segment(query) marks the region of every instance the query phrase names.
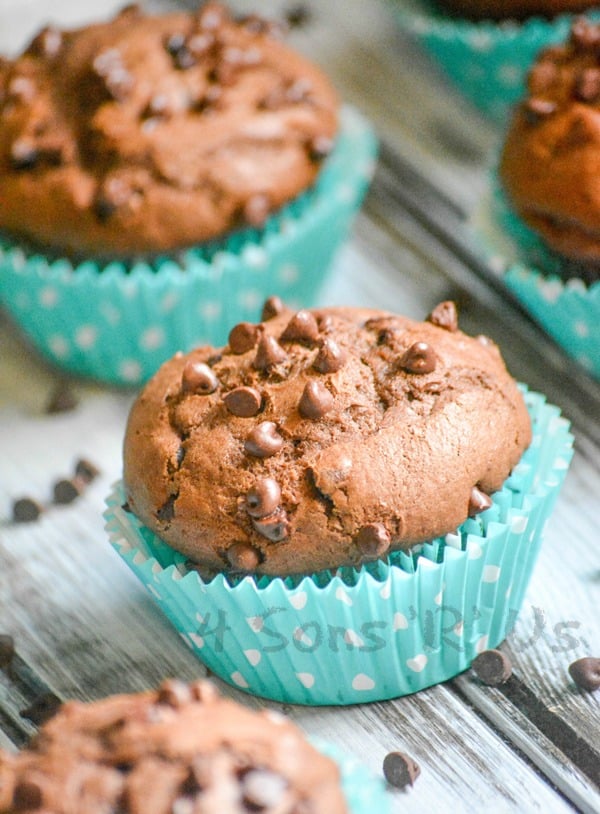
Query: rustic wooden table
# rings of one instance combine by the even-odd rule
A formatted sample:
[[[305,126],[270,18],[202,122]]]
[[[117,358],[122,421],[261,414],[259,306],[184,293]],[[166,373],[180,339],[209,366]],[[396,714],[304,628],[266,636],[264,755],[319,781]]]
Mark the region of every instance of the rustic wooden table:
[[[409,792],[392,792],[393,812],[535,812],[600,811],[600,694],[583,694],[569,680],[567,665],[579,656],[600,655],[600,560],[597,519],[600,513],[600,385],[587,378],[523,315],[473,249],[463,223],[485,190],[487,168],[500,135],[457,96],[426,57],[397,33],[388,5],[376,0],[330,0],[309,5],[311,16],[290,34],[293,43],[326,67],[344,97],[372,117],[382,140],[381,160],[373,187],[350,241],[340,255],[322,302],[381,306],[421,318],[442,298],[458,300],[464,330],[491,335],[501,346],[513,375],[547,394],[572,421],[576,437],[575,459],[546,535],[544,546],[518,623],[506,646],[514,662],[514,677],[499,690],[482,686],[470,673],[412,697],[350,708],[285,708],[307,732],[327,738],[380,772],[385,753],[396,748],[411,753],[422,765],[422,775]],[[104,496],[120,472],[120,446],[131,395],[78,381],[73,384],[81,403],[75,412],[48,417],[43,408],[58,375],[21,343],[0,316],[0,632],[13,635],[19,656],[12,675],[0,671],[0,746],[21,745],[35,727],[19,713],[48,688],[60,698],[90,698],[153,686],[164,676],[197,677],[205,672],[107,544],[102,518]],[[13,52],[45,21],[73,24],[110,14],[115,0],[0,0],[0,51]],[[50,508],[36,524],[10,524],[11,500],[25,493],[47,501],[53,480],[70,472],[78,456],[87,456],[101,467],[102,475],[72,506]],[[289,9],[291,2],[253,3],[256,10],[275,15]],[[223,691],[254,707],[263,703],[223,685]],[[236,1],[240,10],[253,4]]]

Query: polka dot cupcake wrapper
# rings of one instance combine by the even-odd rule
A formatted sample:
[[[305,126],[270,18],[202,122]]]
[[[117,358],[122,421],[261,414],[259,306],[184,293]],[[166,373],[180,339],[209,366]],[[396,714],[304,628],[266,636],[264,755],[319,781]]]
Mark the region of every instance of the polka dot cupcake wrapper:
[[[369,814],[373,812],[380,814],[389,814],[390,806],[390,797],[386,792],[383,780],[375,776],[362,764],[356,759],[348,755],[335,746],[323,741],[319,738],[310,738],[311,742],[315,748],[336,762],[339,768],[342,788],[349,808],[349,814]]]
[[[136,385],[150,377],[160,364],[179,350],[187,350],[198,344],[224,344],[230,327],[240,321],[257,321],[263,301],[269,295],[278,295],[293,307],[313,305],[336,248],[344,240],[374,171],[376,140],[369,123],[356,111],[347,107],[342,110],[340,131],[335,148],[324,164],[314,188],[272,217],[261,231],[247,230],[231,237],[226,243],[186,251],[178,261],[164,259],[151,265],[140,261],[129,268],[115,261],[101,268],[93,262],[84,262],[74,268],[65,258],[51,261],[39,255],[29,255],[13,244],[0,241],[0,301],[34,346],[46,357],[68,371],[112,383]]]
[[[551,20],[533,17],[521,23],[514,21],[495,22],[489,21],[473,21],[444,14],[429,0],[391,0],[395,16],[401,29],[415,38],[441,66],[449,78],[470,101],[489,118],[504,128],[512,106],[523,96],[527,72],[539,50],[567,38],[573,15],[562,15]],[[600,19],[600,12],[589,12],[587,16],[593,19]]]
[[[573,448],[568,422],[540,394],[524,391],[534,428],[534,440],[501,490],[493,496],[493,506],[475,519],[468,519],[455,533],[420,546],[417,552],[392,554],[388,561],[372,563],[358,570],[347,568],[294,579],[216,576],[209,583],[185,568],[184,557],[174,552],[123,508],[125,496],[119,483],[109,497],[105,516],[111,544],[144,585],[194,653],[220,678],[253,694],[284,702],[316,705],[361,703],[406,695],[455,676],[466,669],[481,650],[500,644],[514,623],[541,543],[542,532],[568,467]]]
[[[499,269],[507,286],[517,297],[532,317],[565,351],[596,378],[600,378],[600,279],[591,285],[576,277],[566,278],[564,271],[564,261],[545,246],[542,240],[514,214],[500,187],[498,177],[494,174],[492,181],[492,197],[490,211],[480,213],[476,231],[484,252]]]

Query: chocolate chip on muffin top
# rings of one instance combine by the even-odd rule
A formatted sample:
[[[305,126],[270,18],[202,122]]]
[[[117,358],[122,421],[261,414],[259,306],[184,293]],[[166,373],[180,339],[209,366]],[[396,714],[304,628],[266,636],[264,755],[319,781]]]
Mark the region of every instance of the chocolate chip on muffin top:
[[[168,252],[217,237],[240,225],[260,226],[270,213],[311,185],[322,160],[332,146],[337,131],[337,101],[333,89],[318,68],[281,42],[278,28],[255,15],[236,19],[221,5],[208,2],[193,14],[145,15],[135,6],[127,7],[113,20],[72,31],[45,28],[17,59],[0,61],[0,229],[43,247],[72,255],[127,256]]]
[[[294,312],[284,309],[255,326],[254,338],[241,353],[236,339],[218,353],[206,346],[167,361],[143,391],[131,410],[124,445],[124,477],[129,507],[161,538],[198,564],[214,569],[277,574],[304,573],[362,562],[454,530],[463,520],[491,506],[489,495],[500,487],[530,441],[530,423],[524,401],[493,343],[482,343],[457,331],[455,307],[447,302],[422,323],[378,311],[344,308]],[[189,388],[189,366],[207,366],[217,382],[215,389]]]
[[[337,766],[310,745],[297,727],[279,714],[268,711],[257,713],[218,696],[214,687],[207,682],[185,683],[169,679],[155,692],[115,696],[92,703],[68,702],[43,728],[30,746],[15,756],[0,751],[0,813],[7,814],[14,812],[86,812],[98,814],[115,810],[127,814],[186,814],[197,811],[219,814],[300,814],[346,814],[348,810],[342,794]]]

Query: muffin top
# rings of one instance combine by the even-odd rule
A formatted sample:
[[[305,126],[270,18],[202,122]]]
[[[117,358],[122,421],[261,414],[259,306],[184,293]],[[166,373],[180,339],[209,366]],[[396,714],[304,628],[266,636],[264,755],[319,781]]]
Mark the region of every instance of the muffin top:
[[[502,484],[530,441],[530,422],[524,401],[493,343],[483,337],[471,338],[457,330],[454,303],[441,303],[423,323],[379,311],[349,308],[289,311],[274,299],[267,301],[261,324],[240,323],[231,330],[228,346],[218,351],[206,346],[167,361],[141,393],[131,409],[124,444],[124,480],[129,508],[165,541],[199,565],[211,569],[284,575],[359,564],[455,530],[468,516],[491,506],[489,495]]]
[[[526,223],[540,234],[549,246],[565,257],[586,264],[597,264],[600,260],[600,130],[600,26],[578,19],[573,25],[567,42],[547,49],[541,52],[528,76],[528,95],[516,110],[504,146],[500,168],[500,177],[513,206]]]
[[[337,100],[334,90],[319,69],[280,41],[280,28],[256,16],[234,19],[223,6],[209,2],[193,14],[144,15],[136,5],[127,7],[111,21],[67,32],[46,27],[15,60],[0,59],[0,230],[47,250],[72,256],[129,257],[169,252],[218,237],[242,225],[261,226],[268,214],[310,186],[325,155],[331,150],[337,129]]]
[[[553,17],[560,14],[582,12],[597,5],[596,0],[436,0],[437,3],[454,13],[476,19],[521,19],[531,16]]]
[[[29,747],[15,756],[0,751],[0,813],[24,812],[105,814],[115,810],[126,814],[249,814],[348,814],[336,764],[314,749],[294,724],[273,711],[254,712],[220,696],[208,681],[189,685],[170,679],[157,691],[114,696],[93,703],[67,702],[41,730]]]

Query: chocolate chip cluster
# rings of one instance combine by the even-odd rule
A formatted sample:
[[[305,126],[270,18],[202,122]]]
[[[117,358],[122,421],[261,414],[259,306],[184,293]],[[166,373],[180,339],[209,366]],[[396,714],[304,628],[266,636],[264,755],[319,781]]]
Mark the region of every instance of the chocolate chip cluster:
[[[596,105],[600,100],[600,26],[589,22],[584,18],[578,18],[572,24],[568,41],[564,44],[550,47],[543,51],[530,72],[528,79],[529,96],[523,101],[523,109],[526,119],[531,125],[535,125],[553,115],[566,105],[576,102],[588,105]]]

